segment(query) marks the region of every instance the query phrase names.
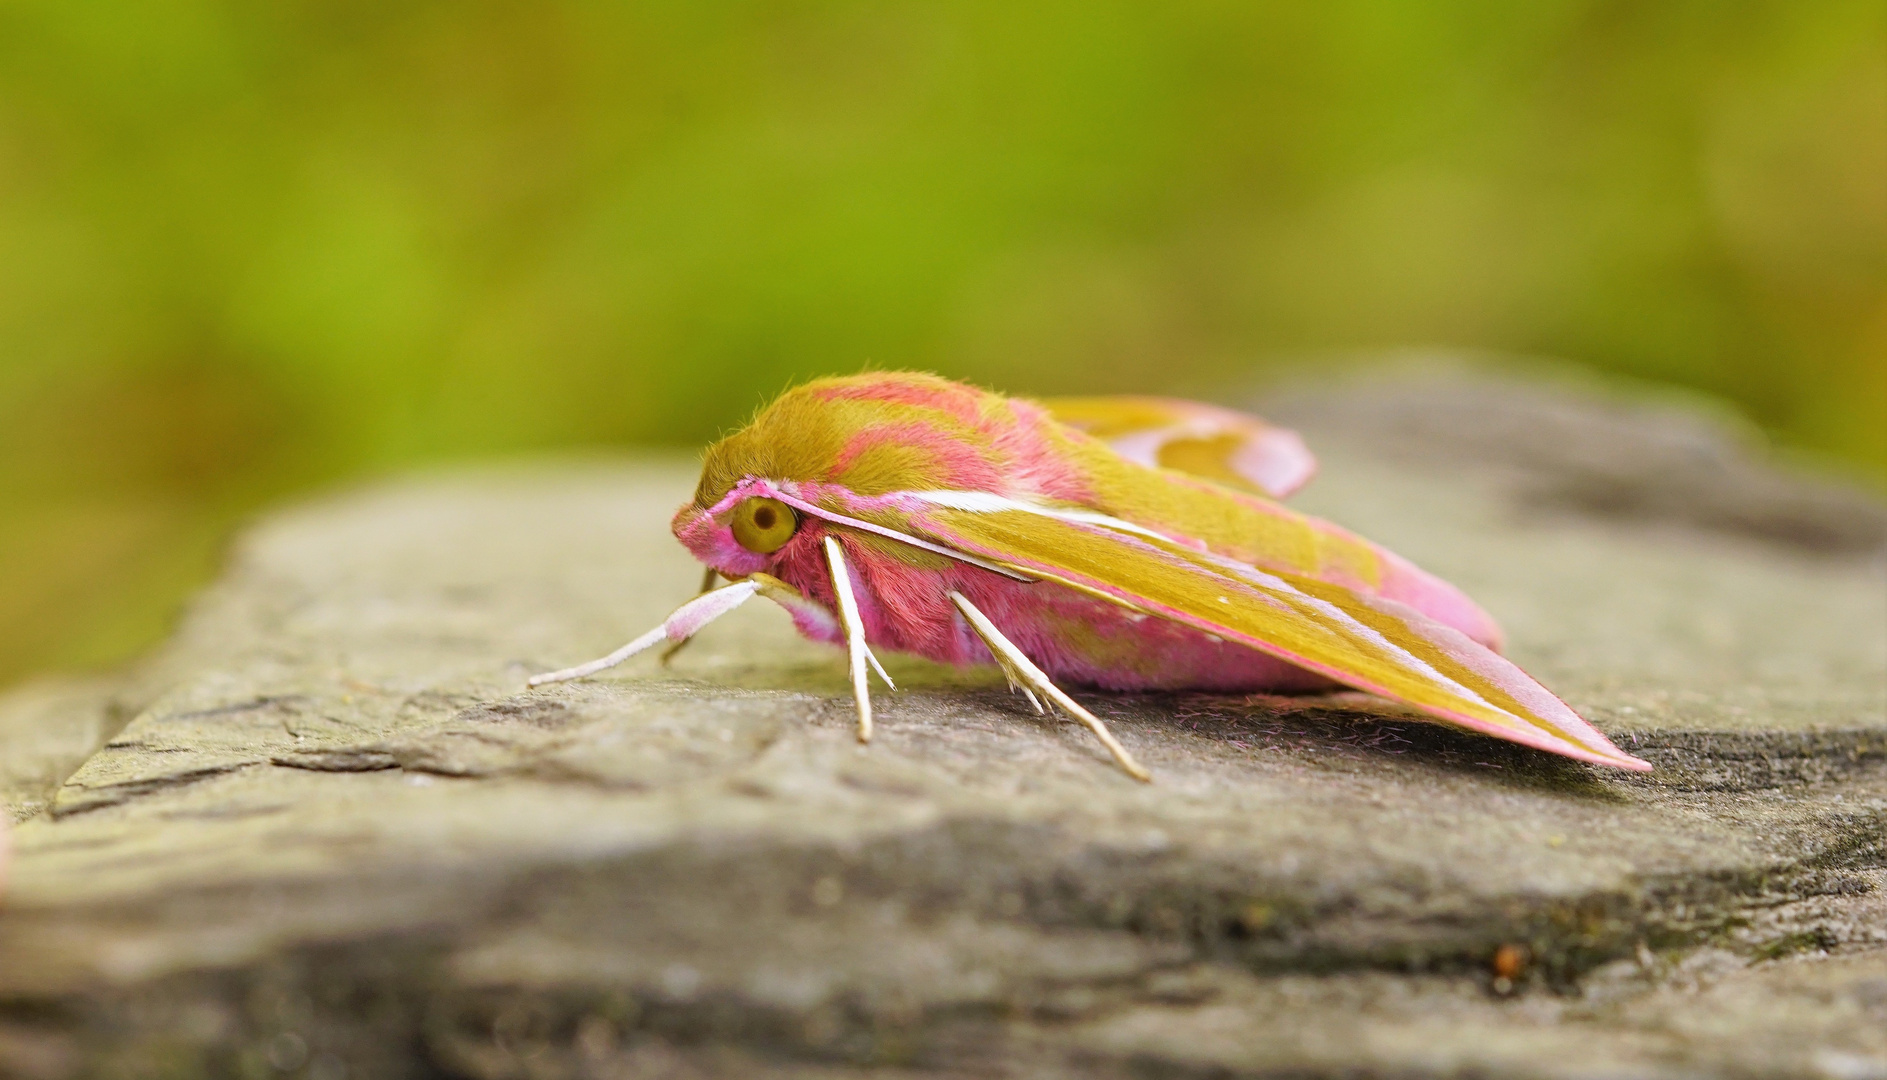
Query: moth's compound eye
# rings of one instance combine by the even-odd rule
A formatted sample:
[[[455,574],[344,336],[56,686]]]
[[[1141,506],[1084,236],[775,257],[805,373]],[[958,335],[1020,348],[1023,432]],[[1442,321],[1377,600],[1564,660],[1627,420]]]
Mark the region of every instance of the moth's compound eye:
[[[798,520],[794,509],[777,500],[763,497],[749,497],[735,507],[731,526],[735,539],[744,548],[757,554],[770,554],[777,551],[789,541],[797,530]]]

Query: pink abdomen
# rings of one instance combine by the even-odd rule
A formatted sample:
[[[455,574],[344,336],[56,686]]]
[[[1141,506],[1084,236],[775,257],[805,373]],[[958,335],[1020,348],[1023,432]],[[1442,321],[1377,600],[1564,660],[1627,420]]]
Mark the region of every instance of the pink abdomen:
[[[850,554],[860,611],[868,642],[877,650],[908,653],[955,665],[994,663],[989,653],[947,599],[951,590],[961,591],[1026,655],[1056,681],[1115,690],[1294,691],[1328,689],[1336,683],[1252,648],[1168,620],[1146,616],[1049,582],[1021,583],[974,568],[917,569],[873,551],[856,549]],[[781,565],[781,576],[825,606],[832,606],[829,579],[819,565]],[[840,643],[836,621],[795,620],[806,637]]]

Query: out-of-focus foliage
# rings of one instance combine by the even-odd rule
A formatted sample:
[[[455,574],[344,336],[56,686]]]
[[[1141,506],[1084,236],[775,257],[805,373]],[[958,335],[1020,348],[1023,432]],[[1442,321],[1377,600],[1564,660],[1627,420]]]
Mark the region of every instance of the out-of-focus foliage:
[[[1104,391],[1209,384],[1347,351],[1430,344],[1554,355],[1727,395],[1791,443],[1887,469],[1887,6],[1876,0],[1624,3],[1615,0],[1059,3],[524,2],[13,0],[0,8],[0,679],[45,664],[97,661],[150,638],[234,514],[288,488],[416,461],[545,447],[702,442],[795,376],[875,365],[926,367],[1020,392]]]

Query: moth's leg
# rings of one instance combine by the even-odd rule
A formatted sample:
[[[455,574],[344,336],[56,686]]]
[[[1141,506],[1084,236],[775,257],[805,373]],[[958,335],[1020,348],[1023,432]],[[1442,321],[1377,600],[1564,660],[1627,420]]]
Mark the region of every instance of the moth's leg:
[[[1046,715],[1047,711],[1030,687],[1026,675],[1015,668],[1006,655],[992,648],[992,655],[1003,672],[1007,683],[1012,692],[1019,692],[1024,695],[1038,715]]]
[[[1046,710],[1031,689],[1017,682],[1014,674],[1005,665],[1003,668],[1006,680],[1012,693],[1021,693],[1027,699],[1038,715],[1046,715]]]
[[[868,646],[864,654],[871,667],[890,689],[897,690],[895,683],[882,666]]]
[[[760,595],[773,601],[797,617],[804,616],[813,622],[837,629],[844,636],[843,622],[835,617],[832,611],[814,601],[786,582],[762,572],[756,572],[748,578],[760,584]],[[873,652],[867,648],[866,653],[867,661],[889,688],[896,690],[895,683],[878,662]]]
[[[659,626],[606,656],[574,667],[530,677],[529,687],[581,678],[612,667],[664,640],[684,641],[709,623],[739,606],[756,593],[761,586],[751,581],[743,581],[699,596],[680,607]]]
[[[991,645],[989,650],[1003,672],[1011,690],[1019,692],[1026,698],[1038,715],[1048,715],[1048,711],[1032,687],[1036,684],[1028,673],[1017,666],[1012,657],[1023,656],[1005,637],[1003,642],[1010,647],[1008,653]]]
[[[872,715],[867,678],[867,665],[876,670],[889,686],[891,681],[877,661],[866,642],[864,629],[853,590],[849,570],[837,538],[828,534],[824,539],[824,547],[838,605],[841,625],[846,639],[851,677],[858,712],[857,740],[862,743],[869,742],[872,734]]]
[[[693,638],[689,637],[672,642],[659,656],[659,661],[663,666],[667,666],[673,657],[687,645]],[[697,596],[705,595],[714,589],[719,575],[713,567],[706,567]]]
[[[1151,781],[1151,776],[1113,736],[1103,723],[1053,684],[1044,673],[995,627],[993,623],[960,592],[950,591],[949,597],[998,661],[1024,685],[1039,691],[1062,709],[1086,725],[1110,752],[1119,766],[1131,776],[1144,782]]]

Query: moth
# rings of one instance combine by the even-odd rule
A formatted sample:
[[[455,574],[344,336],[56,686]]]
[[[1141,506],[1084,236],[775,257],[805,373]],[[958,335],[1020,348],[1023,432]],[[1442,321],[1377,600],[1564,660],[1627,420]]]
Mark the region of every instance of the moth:
[[[873,650],[899,651],[954,665],[995,664],[1041,713],[1055,706],[1090,729],[1125,773],[1144,781],[1151,775],[1063,685],[1118,691],[1309,692],[1351,687],[1408,705],[1434,720],[1581,760],[1631,770],[1648,770],[1505,657],[1496,622],[1458,589],[1375,544],[1280,503],[1312,476],[1317,464],[1298,436],[1248,415],[1161,397],[1022,400],[925,374],[875,372],[813,381],[783,393],[742,429],[707,448],[696,494],[672,519],[672,532],[708,569],[702,593],[644,635],[599,660],[531,678],[530,686],[589,676],[665,641],[675,646],[757,594],[782,604],[802,635],[846,649],[860,743],[873,735],[869,671],[891,685]]]

